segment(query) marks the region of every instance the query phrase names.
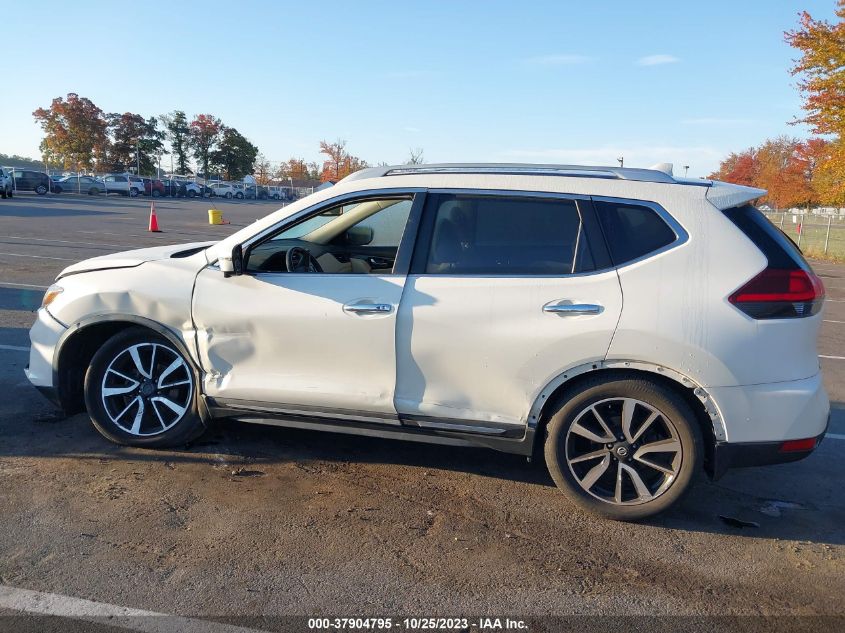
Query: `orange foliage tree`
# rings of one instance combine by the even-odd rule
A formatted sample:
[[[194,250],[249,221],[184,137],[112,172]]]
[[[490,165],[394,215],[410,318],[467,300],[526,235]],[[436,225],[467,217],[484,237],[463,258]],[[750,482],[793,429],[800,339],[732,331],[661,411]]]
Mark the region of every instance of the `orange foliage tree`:
[[[341,179],[354,172],[369,166],[367,162],[350,154],[346,149],[346,140],[338,140],[332,144],[325,141],[320,141],[320,153],[328,156],[324,163],[321,176],[321,182],[336,182]]]

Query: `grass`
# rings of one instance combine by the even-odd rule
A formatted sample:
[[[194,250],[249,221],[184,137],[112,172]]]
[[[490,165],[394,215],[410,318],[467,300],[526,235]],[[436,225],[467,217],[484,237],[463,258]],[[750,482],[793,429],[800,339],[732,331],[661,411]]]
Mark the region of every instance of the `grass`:
[[[835,218],[830,227],[830,232],[828,237],[827,216],[808,216],[803,219],[798,215],[794,223],[792,214],[770,213],[766,215],[774,224],[779,227],[794,241],[798,243],[803,253],[807,256],[815,259],[840,263],[845,262],[845,219]],[[799,225],[801,226],[800,239],[799,244]],[[827,250],[824,249],[827,238]]]

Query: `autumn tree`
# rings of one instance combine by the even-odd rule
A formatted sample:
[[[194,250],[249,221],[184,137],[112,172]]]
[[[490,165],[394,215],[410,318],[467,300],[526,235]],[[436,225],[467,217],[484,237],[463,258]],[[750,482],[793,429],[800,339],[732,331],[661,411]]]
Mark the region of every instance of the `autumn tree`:
[[[805,116],[798,121],[809,125],[815,134],[832,137],[819,166],[819,185],[825,188],[821,191],[822,199],[831,204],[845,204],[845,0],[838,0],[836,14],[838,21],[832,23],[825,20],[815,20],[806,10],[800,14],[798,29],[785,33],[786,41],[801,53],[792,70],[792,74],[799,78],[798,86],[803,96]]]
[[[188,161],[188,154],[190,135],[190,126],[185,112],[180,110],[176,110],[168,114],[160,117],[166,131],[166,137],[170,147],[170,151],[174,156],[176,160],[176,167],[179,174],[187,174],[189,170]]]
[[[128,112],[123,114],[113,113],[108,115],[109,129],[112,139],[108,154],[108,161],[109,169],[115,171],[126,171],[140,166],[140,174],[151,174],[155,171],[158,157],[162,153],[164,146],[163,142],[164,134],[158,127],[158,121],[154,116],[147,119],[138,114]]]
[[[219,138],[222,125],[221,120],[209,114],[199,114],[190,122],[189,145],[193,149],[193,154],[198,163],[204,177],[208,178],[211,153],[215,148]]]
[[[255,158],[254,174],[257,185],[268,185],[273,175],[273,171],[272,166],[263,154],[258,153],[256,160]]]
[[[755,148],[750,148],[738,153],[732,153],[720,163],[719,170],[711,174],[708,178],[748,186],[756,186],[757,176],[759,169]]]
[[[322,182],[326,182],[330,181],[335,182],[354,172],[369,166],[365,161],[352,155],[346,151],[346,140],[338,140],[332,144],[325,141],[320,141],[320,153],[324,154],[328,157],[324,162],[320,178]]]
[[[75,93],[68,93],[66,100],[61,97],[54,98],[49,108],[39,108],[33,112],[34,118],[41,126],[45,134],[40,146],[42,152],[47,160],[59,162],[66,167],[93,169],[98,161],[104,158],[108,142],[107,133],[107,122],[102,110],[90,100]]]
[[[212,151],[210,157],[211,164],[222,172],[224,178],[228,180],[241,180],[244,176],[253,172],[254,167],[258,153],[258,148],[250,142],[234,128],[223,126],[216,150]]]

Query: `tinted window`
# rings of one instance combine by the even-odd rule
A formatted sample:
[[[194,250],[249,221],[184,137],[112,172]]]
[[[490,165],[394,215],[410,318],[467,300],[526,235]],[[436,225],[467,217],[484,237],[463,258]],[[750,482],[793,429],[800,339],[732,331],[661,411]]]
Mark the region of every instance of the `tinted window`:
[[[595,201],[594,205],[599,219],[602,226],[614,265],[620,265],[657,250],[674,242],[677,238],[675,233],[656,211],[646,206],[602,201]]]
[[[444,195],[430,196],[428,212],[435,215],[430,247],[425,272],[436,274],[562,275],[592,268],[592,262],[584,240],[578,238],[582,233],[582,221],[574,200],[481,196]]]
[[[774,268],[791,270],[801,268],[809,270],[809,266],[796,245],[780,230],[771,223],[758,209],[751,205],[744,205],[725,210],[724,214],[757,246],[766,257],[770,267]]]

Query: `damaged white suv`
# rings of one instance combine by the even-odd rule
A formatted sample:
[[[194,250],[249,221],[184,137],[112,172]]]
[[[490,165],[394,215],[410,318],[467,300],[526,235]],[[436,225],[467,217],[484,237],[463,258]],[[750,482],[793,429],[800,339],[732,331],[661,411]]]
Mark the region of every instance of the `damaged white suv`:
[[[482,446],[527,456],[542,451],[555,482],[580,506],[613,519],[637,519],[662,511],[679,499],[700,469],[717,478],[729,467],[790,461],[809,455],[824,433],[830,412],[815,348],[824,294],[821,282],[793,244],[749,204],[764,191],[710,181],[675,179],[671,171],[571,166],[453,164],[367,169],[274,213],[218,243],[145,249],[95,258],[67,268],[48,291],[32,332],[28,379],[70,413],[87,409],[97,429],[111,441],[149,448],[186,443],[218,418],[447,444]]]

